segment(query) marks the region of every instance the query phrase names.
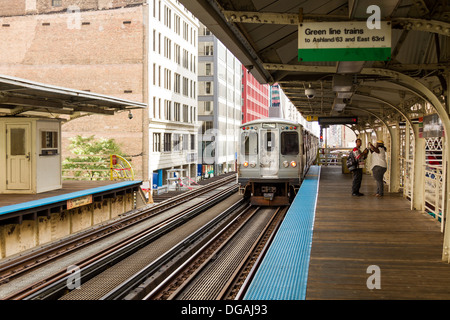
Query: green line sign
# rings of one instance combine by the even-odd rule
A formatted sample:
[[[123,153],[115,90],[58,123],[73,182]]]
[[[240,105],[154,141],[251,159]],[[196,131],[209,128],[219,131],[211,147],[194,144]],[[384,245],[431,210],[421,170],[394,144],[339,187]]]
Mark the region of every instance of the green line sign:
[[[390,22],[381,22],[379,29],[369,29],[365,21],[358,21],[356,22],[305,22],[299,24],[298,57],[298,61],[385,61],[390,60],[391,54],[391,26]]]

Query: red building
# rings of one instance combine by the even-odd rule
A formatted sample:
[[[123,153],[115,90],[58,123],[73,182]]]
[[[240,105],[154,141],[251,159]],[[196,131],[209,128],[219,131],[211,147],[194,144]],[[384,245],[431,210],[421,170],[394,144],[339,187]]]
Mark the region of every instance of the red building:
[[[243,73],[242,82],[243,87],[242,96],[243,103],[242,110],[242,124],[256,119],[267,118],[269,114],[269,110],[270,92],[269,94],[270,87],[268,84],[262,85],[250,74],[244,66],[242,66]]]

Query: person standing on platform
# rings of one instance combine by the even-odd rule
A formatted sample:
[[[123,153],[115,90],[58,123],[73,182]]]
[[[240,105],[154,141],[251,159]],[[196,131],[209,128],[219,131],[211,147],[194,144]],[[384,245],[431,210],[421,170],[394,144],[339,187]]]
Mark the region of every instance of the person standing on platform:
[[[365,158],[366,160],[368,153],[368,149],[366,148],[362,153],[360,149],[362,143],[361,139],[357,138],[355,142],[356,142],[356,146],[352,151],[354,156],[357,161],[357,167],[356,169],[352,171],[353,182],[352,183],[352,195],[355,196],[363,196],[364,194],[359,192],[361,185],[363,174],[363,169],[365,165]]]
[[[369,147],[372,154],[372,160],[371,160],[373,176],[376,181],[377,185],[377,191],[375,196],[380,197],[384,196],[384,183],[383,179],[384,175],[387,170],[386,151],[383,140],[379,140],[376,142],[376,146],[369,142]]]

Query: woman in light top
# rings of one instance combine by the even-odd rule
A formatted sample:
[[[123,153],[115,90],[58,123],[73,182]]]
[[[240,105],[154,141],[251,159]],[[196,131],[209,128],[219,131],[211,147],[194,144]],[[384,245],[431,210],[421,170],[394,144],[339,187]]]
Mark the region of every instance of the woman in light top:
[[[376,143],[376,147],[369,142],[369,146],[372,156],[371,162],[373,175],[377,183],[377,193],[374,195],[381,198],[384,194],[384,187],[383,176],[387,169],[386,152],[386,148],[382,140],[378,140]]]

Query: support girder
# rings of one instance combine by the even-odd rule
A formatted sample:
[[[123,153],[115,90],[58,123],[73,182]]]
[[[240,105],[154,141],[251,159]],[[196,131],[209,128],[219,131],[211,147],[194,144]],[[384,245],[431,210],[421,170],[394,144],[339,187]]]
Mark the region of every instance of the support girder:
[[[300,15],[298,14],[259,12],[236,11],[222,11],[228,22],[235,23],[273,24],[292,25],[298,25],[300,21]],[[429,32],[440,34],[446,36],[450,36],[450,23],[444,21],[409,18],[398,18],[391,18],[392,28]],[[302,21],[347,21],[350,19],[345,15],[329,15],[307,14],[302,14]]]

